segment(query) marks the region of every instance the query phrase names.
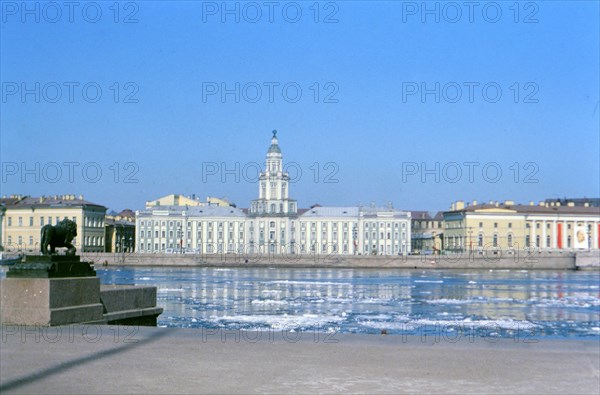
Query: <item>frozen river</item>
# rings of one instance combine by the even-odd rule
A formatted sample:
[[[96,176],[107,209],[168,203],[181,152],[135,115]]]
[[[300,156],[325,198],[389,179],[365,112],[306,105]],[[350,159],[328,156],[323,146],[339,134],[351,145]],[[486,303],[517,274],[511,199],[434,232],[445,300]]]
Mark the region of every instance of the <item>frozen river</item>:
[[[159,326],[178,327],[265,330],[308,331],[344,333],[374,333],[430,335],[450,339],[466,336],[513,338],[523,340],[535,337],[586,338],[600,337],[600,276],[599,272],[488,270],[449,271],[334,269],[236,268],[110,267],[96,269],[103,284],[121,284],[153,285],[158,287],[158,305],[165,309],[159,320]]]

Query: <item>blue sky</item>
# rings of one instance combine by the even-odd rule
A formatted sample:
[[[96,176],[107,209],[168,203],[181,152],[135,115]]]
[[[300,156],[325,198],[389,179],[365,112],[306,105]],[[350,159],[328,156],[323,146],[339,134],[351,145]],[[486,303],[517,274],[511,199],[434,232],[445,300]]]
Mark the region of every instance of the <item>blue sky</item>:
[[[480,2],[471,15],[464,2],[427,2],[428,14],[420,2],[317,2],[273,2],[272,23],[265,3],[227,2],[228,15],[220,2],[120,2],[118,16],[112,2],[83,2],[71,11],[62,3],[28,2],[29,14],[20,2],[1,2],[0,52],[2,194],[84,194],[86,198],[114,209],[142,208],[145,201],[172,193],[225,196],[244,208],[258,193],[254,162],[262,166],[273,128],[277,129],[285,161],[302,170],[290,190],[302,208],[318,202],[323,205],[386,204],[389,200],[402,209],[444,210],[455,200],[515,200],[521,202],[557,197],[600,196],[599,87],[599,2]],[[220,95],[222,86],[232,91],[239,84],[238,103],[234,94]]]

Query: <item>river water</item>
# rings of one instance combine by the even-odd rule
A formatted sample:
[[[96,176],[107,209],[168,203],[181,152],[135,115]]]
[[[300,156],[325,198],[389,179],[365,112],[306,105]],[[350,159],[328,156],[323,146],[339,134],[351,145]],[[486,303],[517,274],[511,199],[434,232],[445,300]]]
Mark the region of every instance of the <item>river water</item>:
[[[159,326],[194,328],[336,332],[340,333],[376,333],[444,336],[448,340],[464,336],[495,337],[522,339],[545,337],[560,338],[600,338],[600,272],[501,270],[450,270],[354,269],[225,268],[121,267],[96,268],[103,284],[123,284],[152,285],[158,287],[158,305],[165,309],[158,321]]]

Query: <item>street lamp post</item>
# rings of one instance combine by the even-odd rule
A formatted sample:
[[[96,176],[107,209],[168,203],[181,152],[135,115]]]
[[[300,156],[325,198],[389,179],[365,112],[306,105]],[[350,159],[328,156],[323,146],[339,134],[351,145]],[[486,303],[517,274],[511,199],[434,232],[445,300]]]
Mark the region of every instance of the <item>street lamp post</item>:
[[[178,224],[178,231],[179,245],[179,249],[181,254],[183,253],[182,244],[182,229],[181,224]]]
[[[122,234],[121,239],[121,253],[122,257],[121,261],[124,262],[125,258],[125,256],[126,240],[125,235]]]
[[[353,255],[356,255],[357,253],[357,239],[358,233],[356,225],[354,225],[353,228],[352,232],[353,238]]]
[[[468,227],[469,239],[469,254],[471,254],[473,253],[472,244],[472,227]]]
[[[121,252],[121,251],[124,247],[124,229],[122,224],[115,224],[115,240],[117,241],[116,246],[116,251],[114,252]]]

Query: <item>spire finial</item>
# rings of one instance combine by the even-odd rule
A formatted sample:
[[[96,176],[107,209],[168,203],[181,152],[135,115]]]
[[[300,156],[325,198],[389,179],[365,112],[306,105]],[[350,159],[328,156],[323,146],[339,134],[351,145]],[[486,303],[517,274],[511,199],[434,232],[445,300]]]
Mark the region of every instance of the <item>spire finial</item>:
[[[277,136],[277,130],[273,130],[272,132],[273,134],[273,138],[277,138],[276,134]]]

